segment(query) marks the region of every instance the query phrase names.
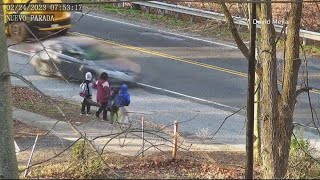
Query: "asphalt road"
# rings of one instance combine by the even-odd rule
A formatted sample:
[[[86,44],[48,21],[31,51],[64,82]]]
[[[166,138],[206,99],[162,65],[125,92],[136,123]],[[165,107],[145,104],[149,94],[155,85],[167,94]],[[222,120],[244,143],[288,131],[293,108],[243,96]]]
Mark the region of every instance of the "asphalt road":
[[[218,103],[232,107],[240,107],[246,104],[246,99],[247,79],[243,74],[247,69],[247,64],[242,54],[235,48],[226,43],[212,43],[170,33],[166,33],[160,28],[156,26],[149,26],[144,24],[134,23],[137,25],[132,25],[118,21],[106,16],[99,15],[101,18],[90,16],[83,17],[79,23],[71,30],[78,33],[86,34],[109,41],[105,42],[105,48],[111,51],[116,52],[141,65],[144,77],[140,83],[169,90],[186,95],[194,97],[193,99],[185,96],[178,96],[167,91],[157,90],[145,86],[140,89],[134,89],[133,93],[137,96],[133,109],[137,111],[143,111],[149,113],[148,117],[164,124],[172,123],[173,120],[180,119],[185,120],[199,114],[196,118],[183,128],[185,132],[196,134],[203,129],[209,128],[209,132],[214,132],[226,116],[232,113],[235,109],[220,105]],[[69,84],[61,80],[53,78],[47,78],[38,76],[30,66],[21,74],[26,75],[43,90],[51,95],[60,96],[78,100],[80,99],[73,93],[78,90],[78,85],[74,84]],[[311,119],[310,110],[306,96],[302,95],[298,100],[295,116],[295,121],[305,123],[309,123]],[[245,116],[237,115],[227,122],[233,122],[224,126],[227,128],[225,132],[238,134],[242,129]],[[310,68],[310,86],[318,87],[318,68]],[[11,67],[18,68],[16,59],[21,59],[26,63],[26,59],[17,55],[11,54],[10,63],[14,62]],[[319,110],[319,94],[312,94],[311,97],[314,107]],[[11,47],[12,49],[26,51],[30,46],[30,44],[23,44]],[[194,101],[196,97],[216,103],[198,103],[202,101]],[[74,21],[80,16],[75,14]],[[223,139],[226,134],[219,136]],[[226,139],[235,138],[231,136]],[[20,68],[26,68],[21,65]]]
[[[245,72],[247,63],[237,49],[216,45],[206,43],[155,31],[143,28],[143,26],[139,27],[130,26],[111,21],[106,21],[85,15],[72,30],[80,33],[87,34],[100,38],[134,46],[140,47],[157,51],[163,53],[204,63],[232,69],[242,69],[242,72]],[[239,107],[246,103],[246,78],[242,78],[236,75],[231,74],[202,67],[187,63],[181,62],[167,58],[153,55],[152,57],[141,57],[132,60],[140,63],[143,68],[143,73],[146,78],[141,81],[146,84],[163,88],[188,95],[209,100],[214,101],[234,107]],[[76,16],[74,19],[80,18]]]
[[[139,63],[143,68],[143,73],[147,78],[143,79],[142,83],[148,84],[192,96],[216,102],[234,107],[242,107],[246,102],[247,78],[242,76],[231,74],[228,72],[196,65],[179,61],[177,61],[175,57],[181,58],[210,65],[238,71],[238,72],[247,73],[247,62],[239,50],[231,46],[227,43],[216,41],[217,44],[199,40],[191,39],[185,36],[175,35],[183,33],[166,33],[167,29],[163,29],[155,25],[148,25],[135,22],[127,22],[122,19],[117,19],[104,15],[91,13],[91,16],[86,16],[82,18],[72,30],[81,33],[90,35],[107,40],[156,51],[173,56],[173,58],[169,58],[158,56],[133,58],[134,61]],[[295,115],[295,121],[301,123],[308,124],[312,121],[310,108],[307,94],[302,94],[298,99]],[[320,89],[320,75],[319,73],[320,67],[315,59],[313,63],[309,62],[309,86]],[[310,101],[318,114],[320,106],[318,93],[311,93]],[[74,14],[74,20],[76,20],[81,16],[78,14]],[[301,67],[300,75],[303,75]],[[298,84],[302,82],[301,77]]]
[[[180,121],[179,130],[183,136],[186,136],[199,142],[199,138],[202,143],[208,144],[212,143],[217,144],[237,145],[237,147],[244,149],[245,145],[245,117],[241,115],[235,115],[226,120],[224,124],[217,134],[215,134],[226,117],[230,115],[231,111],[226,111],[207,105],[201,104],[185,99],[177,98],[157,93],[151,93],[140,88],[130,89],[132,97],[132,102],[129,108],[130,111],[135,112],[134,114],[130,114],[130,118],[140,118],[143,116],[145,120],[161,124],[168,125],[172,125],[175,120]],[[43,92],[48,95],[58,98],[64,98],[80,103],[82,100],[77,93],[79,90],[79,84],[73,83],[66,83],[64,80],[57,78],[44,77],[38,74],[29,63],[28,56],[15,53],[9,53],[9,61],[11,71],[21,74]],[[318,147],[317,135],[313,135],[308,132],[305,137],[311,139],[312,144]],[[12,84],[20,86],[27,86],[22,81],[16,78],[11,78]],[[98,128],[97,133],[103,132],[105,131]],[[103,126],[109,126],[105,121]],[[95,100],[95,92],[93,92],[93,97]],[[210,139],[201,139],[203,138],[212,138]],[[173,127],[169,126],[168,129]],[[100,123],[104,122],[96,121]]]
[[[140,88],[133,88],[129,90],[130,92],[132,101],[128,110],[135,113],[130,113],[130,118],[134,118],[139,119],[143,116],[146,121],[151,121],[159,124],[172,125],[176,119],[180,122],[179,129],[182,135],[192,138],[205,138],[212,137],[208,142],[214,143],[231,144],[238,144],[243,146],[245,142],[244,131],[244,126],[245,118],[240,115],[236,115],[228,119],[218,133],[213,137],[212,134],[216,132],[223,121],[231,113],[211,106],[200,104],[179,98],[171,97],[161,94],[155,93],[151,93]],[[39,75],[28,62],[29,62],[28,56],[14,53],[9,53],[9,63],[11,71],[22,75],[39,89],[46,94],[56,98],[64,98],[80,103],[82,100],[78,94],[79,90],[79,84],[73,83],[66,83],[64,80],[57,78],[44,77]],[[12,85],[27,86],[22,81],[16,78],[11,78]],[[93,99],[97,98],[94,90],[93,95]],[[173,125],[167,128],[173,129]]]

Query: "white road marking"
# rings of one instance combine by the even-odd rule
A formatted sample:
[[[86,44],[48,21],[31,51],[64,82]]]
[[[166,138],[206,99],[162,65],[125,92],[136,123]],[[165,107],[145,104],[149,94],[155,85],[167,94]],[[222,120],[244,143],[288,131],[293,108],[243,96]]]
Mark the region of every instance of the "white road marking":
[[[52,77],[47,77],[40,75],[24,75],[25,78],[30,81],[34,81],[45,80],[53,80],[57,78]],[[12,76],[12,80],[17,81],[21,81],[19,78],[13,77]]]
[[[162,33],[169,34],[181,37],[204,42],[217,45],[226,47],[236,49],[238,49],[238,47],[236,46],[226,44],[212,41],[199,38],[189,36],[176,33],[170,32],[159,30],[154,29],[147,27],[138,25],[125,22],[116,20],[103,17],[97,16],[91,14],[87,14],[85,15],[91,17],[95,18],[100,19],[107,21],[115,22],[117,23],[131,26],[141,28],[150,30],[155,31]],[[82,14],[84,13],[74,12],[78,14]]]
[[[142,83],[136,83],[139,85],[150,88],[163,91],[177,95],[191,99],[201,101],[203,102],[212,104],[224,107],[230,108],[236,110],[240,109],[238,108],[237,108],[226,105],[211,101],[204,99],[199,98],[187,95],[173,91],[157,87],[149,85]]]
[[[25,55],[29,56],[29,54],[25,52],[20,51],[9,48],[8,47],[8,51],[13,52],[19,54]]]

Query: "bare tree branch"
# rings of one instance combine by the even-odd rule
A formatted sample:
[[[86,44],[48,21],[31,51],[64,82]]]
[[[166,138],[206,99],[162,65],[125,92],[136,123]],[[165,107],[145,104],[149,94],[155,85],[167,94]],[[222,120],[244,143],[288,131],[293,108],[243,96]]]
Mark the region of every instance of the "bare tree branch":
[[[241,38],[234,22],[232,16],[225,3],[221,1],[220,4],[226,19],[229,26],[229,28],[238,47],[242,53],[246,58],[248,61],[249,57],[249,50],[247,46],[246,46]]]
[[[312,122],[315,127],[317,127],[317,126],[315,121],[315,117],[317,118],[318,124],[320,124],[319,121],[317,114],[313,106],[312,105],[310,93],[309,89],[307,92],[308,100],[309,105],[311,114]],[[309,74],[307,66],[308,68],[308,61],[306,59],[306,52],[304,48],[300,42],[300,49],[301,47],[304,54],[305,68],[305,81],[303,82],[306,88],[307,87],[308,89],[309,85]],[[320,136],[320,130],[317,128],[318,133]]]
[[[37,166],[41,164],[45,163],[52,160],[53,159],[59,156],[65,152],[69,149],[81,139],[83,138],[81,137],[79,138],[71,144],[66,148],[54,156],[47,159],[38,163],[33,164],[28,167],[18,171],[22,172],[25,171],[25,170],[35,166]]]
[[[226,5],[224,1],[219,0],[219,4],[220,4],[224,15],[229,26],[229,30],[230,30],[235,41],[237,45],[237,46],[245,57],[246,57],[247,60],[249,60],[249,50],[247,46],[245,44],[240,36],[238,31],[234,22],[231,14]],[[262,78],[262,67],[260,63],[256,60],[255,59],[256,71],[256,72],[260,79]],[[258,9],[256,10],[260,13]]]
[[[12,76],[17,78],[21,80],[34,90],[39,93],[48,101],[57,108],[60,114],[64,117],[66,117],[64,113],[59,106],[58,106],[52,101],[50,97],[46,95],[40,90],[29,81],[22,76],[16,73],[8,72],[3,72],[0,74],[0,78],[3,78],[7,76]]]
[[[295,134],[293,132],[293,136],[298,144],[300,149],[309,157],[314,161],[318,163],[319,165],[320,163],[320,161],[319,160],[315,158],[306,151],[302,146],[298,140]]]
[[[313,129],[319,131],[319,128],[306,125],[301,123],[295,122],[292,123],[296,126],[300,126],[306,128]]]
[[[239,112],[243,109],[247,107],[247,105],[240,107],[239,109],[228,116],[227,116],[216,131],[212,134],[212,138],[211,138],[212,140],[215,136],[220,130],[228,118],[232,117],[233,116]],[[260,87],[261,79],[258,84],[259,84],[255,90],[254,94],[255,94],[260,90],[261,86]]]
[[[243,109],[247,107],[248,106],[244,106],[240,108],[238,108],[240,109],[236,111],[230,115],[226,117],[220,125],[218,129],[212,134],[212,138],[209,139],[213,139],[215,136],[220,130],[226,121],[228,119],[239,112]]]
[[[29,32],[36,40],[42,47],[43,49],[40,51],[44,50],[48,56],[49,58],[49,59],[54,66],[57,72],[58,70],[59,72],[59,69],[55,62],[53,61],[51,56],[48,52],[47,49],[48,48],[44,46],[42,42],[42,40],[41,42],[38,38],[29,27],[25,24],[23,24],[25,27]],[[62,76],[63,80],[64,79],[68,84],[69,82],[66,78]]]
[[[52,104],[56,107],[63,116],[66,121],[75,132],[80,135],[80,137],[85,139],[88,143],[89,142],[90,147],[94,150],[107,167],[118,177],[122,177],[111,168],[108,165],[100,154],[90,140],[85,137],[75,126],[71,124],[71,122],[67,120],[65,115],[59,106],[58,106],[52,101],[50,97],[47,96],[43,93],[30,82],[23,77],[15,73],[9,72],[4,72],[0,74],[0,78],[4,78],[6,76],[12,76],[16,77],[20,79],[42,95]],[[58,121],[54,124],[56,125],[59,121]]]
[[[305,87],[298,89],[296,92],[296,97],[298,97],[301,93],[306,92],[310,92],[308,91],[315,89],[311,87]]]

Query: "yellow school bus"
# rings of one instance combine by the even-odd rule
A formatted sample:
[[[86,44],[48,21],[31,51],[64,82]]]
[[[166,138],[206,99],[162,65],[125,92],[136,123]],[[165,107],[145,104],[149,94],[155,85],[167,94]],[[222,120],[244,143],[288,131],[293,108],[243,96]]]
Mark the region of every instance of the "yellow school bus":
[[[24,3],[26,3],[30,0],[3,0],[4,4],[8,4],[3,6],[5,26],[6,34],[11,37],[14,41],[21,42],[25,40],[31,36],[30,30],[34,35],[42,31],[58,32],[62,35],[66,34],[71,26],[71,17],[70,12],[66,11],[51,11],[50,8],[44,8],[49,6],[44,3],[62,3],[62,0],[32,0],[27,9]],[[30,16],[39,18],[35,20],[30,20]],[[50,19],[50,15],[55,19]],[[44,17],[49,16],[49,20]],[[37,5],[31,6],[32,3]],[[23,18],[28,16],[28,19]]]

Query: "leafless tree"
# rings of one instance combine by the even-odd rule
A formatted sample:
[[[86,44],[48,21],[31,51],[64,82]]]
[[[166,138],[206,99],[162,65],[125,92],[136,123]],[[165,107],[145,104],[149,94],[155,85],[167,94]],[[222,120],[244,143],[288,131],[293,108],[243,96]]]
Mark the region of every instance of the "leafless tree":
[[[300,47],[299,32],[301,19],[302,1],[292,1],[288,17],[288,23],[287,36],[285,44],[286,57],[285,58],[285,64],[282,75],[284,80],[282,84],[282,92],[278,88],[277,78],[276,37],[275,30],[273,24],[263,23],[261,29],[261,40],[259,45],[261,50],[261,64],[257,64],[257,72],[262,82],[262,121],[263,127],[262,139],[263,145],[262,149],[263,171],[263,178],[282,178],[286,175],[290,146],[291,138],[293,130],[293,116],[297,95],[302,91],[308,91],[310,88],[301,89],[297,90],[298,73],[301,62],[299,57]],[[227,6],[222,1],[221,5],[233,36],[239,48],[248,60],[249,54],[248,48],[245,45],[240,37]],[[258,15],[260,20],[270,20],[272,23],[272,16],[271,1],[267,1],[263,3],[258,4]]]
[[[15,152],[13,134],[12,106],[12,99],[10,76],[0,76],[0,94],[1,92],[0,101],[0,133],[1,131],[0,140],[0,178],[10,179],[14,179],[18,178],[18,166]],[[0,16],[0,55],[1,53],[0,62],[0,73],[9,71],[8,56],[7,54],[6,37],[4,29],[4,21],[3,16]],[[3,14],[3,9],[1,6],[0,10],[0,14]]]

